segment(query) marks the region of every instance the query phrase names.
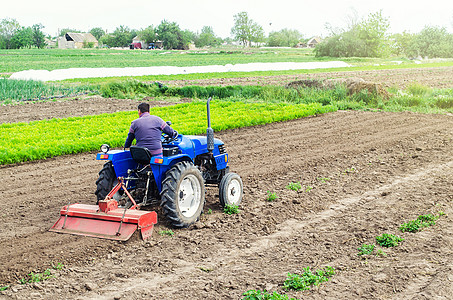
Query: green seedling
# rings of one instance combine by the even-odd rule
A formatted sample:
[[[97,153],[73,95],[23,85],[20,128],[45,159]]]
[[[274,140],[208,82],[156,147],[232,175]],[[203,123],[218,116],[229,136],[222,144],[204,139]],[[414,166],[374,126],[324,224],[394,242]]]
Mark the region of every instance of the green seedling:
[[[328,177],[319,177],[316,179],[322,183],[325,183],[331,179]]]
[[[262,291],[258,290],[249,290],[242,295],[245,296],[241,299],[244,300],[297,300],[294,298],[290,298],[286,295],[282,295],[278,293],[275,291],[271,294],[266,291],[266,290]]]
[[[55,270],[62,270],[64,266],[63,263],[61,263],[55,264],[51,263],[52,268]]]
[[[327,266],[323,269],[318,270],[313,274],[308,267],[304,268],[304,272],[301,275],[288,273],[287,278],[284,283],[284,289],[289,290],[309,290],[312,286],[316,286],[323,282],[328,281],[330,277],[331,277],[335,274],[334,267]]]
[[[4,286],[0,287],[0,291],[4,291],[8,289],[9,288],[8,284],[7,286]]]
[[[229,214],[227,215],[237,214],[239,213],[239,209],[237,205],[230,205],[226,204],[224,208],[224,213]]]
[[[382,256],[386,257],[387,255],[382,249],[378,249],[376,252],[376,256]]]
[[[342,173],[344,174],[342,175],[344,175],[352,173],[356,173],[358,171],[354,168],[356,167],[352,167],[350,168],[345,169]]]
[[[386,248],[398,246],[400,242],[404,241],[404,239],[398,236],[391,234],[387,234],[385,233],[380,236],[376,237],[376,240],[379,245]]]
[[[173,237],[175,233],[170,229],[166,230],[163,230],[159,231],[159,234],[162,236],[168,236]]]
[[[53,276],[50,269],[46,269],[43,273],[36,273],[32,272],[28,274],[26,278],[22,278],[18,281],[22,284],[38,282],[41,282],[50,278],[53,277]]]
[[[212,210],[210,207],[206,213],[207,214],[212,214]]]
[[[314,188],[311,186],[307,186],[305,190],[305,192],[309,192]]]
[[[300,182],[291,182],[285,187],[288,189],[295,191],[299,191],[302,187]]]
[[[358,255],[360,256],[363,255],[368,255],[372,254],[373,250],[374,250],[375,246],[374,244],[363,244],[363,245],[356,249],[360,250],[359,251]]]
[[[267,198],[266,200],[270,202],[273,201],[274,201],[278,198],[276,194],[277,193],[272,193],[269,191],[267,191]]]
[[[416,220],[412,220],[401,225],[400,228],[401,232],[416,232],[422,230],[423,228],[435,225],[435,221],[441,216],[440,212],[438,216],[437,216],[430,214],[424,215],[420,215]]]

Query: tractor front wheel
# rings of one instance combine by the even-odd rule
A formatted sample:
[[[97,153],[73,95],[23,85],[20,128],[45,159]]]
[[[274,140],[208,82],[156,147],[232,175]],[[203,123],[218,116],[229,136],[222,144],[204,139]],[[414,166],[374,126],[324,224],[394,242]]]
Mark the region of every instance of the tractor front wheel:
[[[220,203],[223,207],[226,205],[235,205],[237,206],[241,203],[243,195],[243,184],[241,179],[239,175],[235,173],[227,173],[220,182],[219,187],[219,195]]]
[[[162,183],[161,204],[165,216],[174,227],[181,228],[187,227],[196,222],[202,213],[205,202],[205,190],[204,181],[201,172],[190,162],[183,161],[176,164],[168,171]]]

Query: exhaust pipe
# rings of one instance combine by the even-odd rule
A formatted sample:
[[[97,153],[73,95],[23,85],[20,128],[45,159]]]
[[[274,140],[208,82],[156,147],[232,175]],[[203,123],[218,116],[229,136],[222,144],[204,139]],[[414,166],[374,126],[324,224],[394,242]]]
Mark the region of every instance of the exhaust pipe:
[[[214,148],[214,132],[212,128],[211,129],[210,110],[210,104],[211,98],[210,96],[207,102],[207,120],[208,124],[207,131],[207,150],[211,153],[213,152]]]

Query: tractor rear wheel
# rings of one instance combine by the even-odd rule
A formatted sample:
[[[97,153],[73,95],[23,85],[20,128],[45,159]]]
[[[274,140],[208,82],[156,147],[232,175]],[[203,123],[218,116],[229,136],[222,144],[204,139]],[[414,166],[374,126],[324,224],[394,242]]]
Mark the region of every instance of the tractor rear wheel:
[[[187,227],[196,222],[202,213],[205,202],[205,190],[204,181],[201,172],[190,162],[183,161],[176,164],[167,172],[162,183],[161,200],[161,205],[165,216],[174,227],[181,228]]]
[[[112,189],[117,184],[118,180],[115,173],[112,162],[108,161],[109,162],[105,163],[102,169],[99,173],[99,177],[96,181],[97,188],[96,189],[95,193],[97,197],[97,204],[100,200],[104,200],[105,198]],[[113,198],[117,200],[115,196],[119,196],[119,193],[116,193]]]
[[[241,203],[243,195],[243,184],[241,179],[239,175],[235,173],[227,173],[220,182],[219,187],[219,195],[220,203],[223,207],[226,205],[237,205],[237,206]]]

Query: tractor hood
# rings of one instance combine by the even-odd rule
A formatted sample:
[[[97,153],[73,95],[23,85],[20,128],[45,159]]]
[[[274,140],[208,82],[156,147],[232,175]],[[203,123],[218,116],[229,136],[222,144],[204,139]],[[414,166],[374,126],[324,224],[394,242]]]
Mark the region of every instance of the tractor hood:
[[[208,152],[207,147],[207,138],[208,137],[204,136],[186,135],[188,136],[184,136],[193,142],[194,156],[195,157],[201,154],[206,153]],[[214,152],[218,152],[218,146],[224,144],[221,140],[214,138],[214,145],[216,146]],[[220,154],[218,153],[213,153],[216,154]]]

